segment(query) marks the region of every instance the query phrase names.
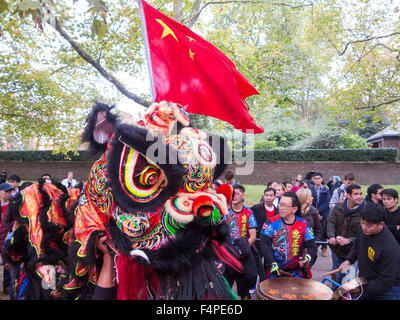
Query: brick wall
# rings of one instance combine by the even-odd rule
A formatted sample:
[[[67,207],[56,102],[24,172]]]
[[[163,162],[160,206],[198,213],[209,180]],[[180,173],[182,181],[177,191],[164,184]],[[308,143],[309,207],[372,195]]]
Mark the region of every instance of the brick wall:
[[[400,139],[397,137],[385,137],[380,141],[382,141],[381,143],[382,147],[386,147],[387,148],[392,147],[396,148],[400,150]]]
[[[276,180],[280,182],[293,180],[298,173],[304,175],[310,171],[320,171],[324,176],[326,182],[330,176],[337,175],[343,177],[345,173],[351,172],[355,175],[357,183],[365,185],[376,183],[391,185],[396,184],[400,184],[400,163],[366,162],[281,162],[277,163],[267,162],[255,162],[253,174],[246,176],[237,175],[237,179],[242,183],[247,184],[265,184],[271,180]],[[230,165],[232,169],[236,167],[235,165]]]
[[[67,177],[68,170],[74,172],[74,178],[78,181],[87,180],[89,172],[94,162],[78,161],[23,161],[7,162],[0,162],[0,170],[5,170],[9,176],[12,174],[18,174],[23,180],[34,181],[36,182],[39,177],[44,173],[48,173],[54,178],[61,181],[63,179]]]
[[[322,172],[326,181],[329,176],[336,175],[342,176],[348,172],[353,172],[356,177],[356,182],[360,184],[366,185],[374,183],[380,183],[385,185],[400,184],[400,163],[366,162],[283,162],[276,163],[269,162],[255,162],[253,171],[251,175],[237,175],[238,180],[242,183],[247,184],[266,184],[266,182],[273,179],[282,182],[286,180],[291,180],[298,174],[304,175],[309,171],[318,171]],[[24,180],[36,181],[43,173],[48,173],[58,180],[64,179],[67,175],[67,171],[73,171],[75,179],[79,181],[86,180],[94,162],[76,161],[63,161],[47,162],[43,161],[31,162],[0,162],[0,170],[6,170],[8,175],[17,174]],[[234,169],[239,166],[231,165],[229,167]]]

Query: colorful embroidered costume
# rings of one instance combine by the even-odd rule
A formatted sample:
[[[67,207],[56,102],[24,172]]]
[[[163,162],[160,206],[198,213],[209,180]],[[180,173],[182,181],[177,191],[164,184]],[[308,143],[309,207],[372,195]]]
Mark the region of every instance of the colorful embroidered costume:
[[[23,266],[21,272],[24,276],[21,288],[17,294],[17,298],[24,290],[24,299],[30,300],[35,299],[50,299],[51,292],[55,289],[57,281],[65,277],[68,261],[68,249],[71,242],[72,230],[75,218],[73,212],[78,203],[79,188],[72,188],[68,190],[61,183],[47,184],[41,178],[40,181],[28,187],[12,198],[10,205],[8,218],[10,222],[14,222],[12,237],[5,242],[3,254],[5,261],[15,266]]]
[[[162,102],[151,106],[142,120],[134,124],[122,123],[111,111],[111,107],[100,103],[95,106],[88,118],[83,138],[94,152],[102,152],[100,158],[93,164],[87,181],[81,189],[66,189],[62,184],[45,184],[41,182],[23,190],[13,206],[12,216],[18,223],[9,252],[24,257],[24,269],[29,276],[29,285],[34,287],[36,295],[26,294],[26,299],[41,299],[43,290],[51,298],[70,299],[90,297],[96,284],[102,260],[101,252],[96,251],[95,244],[98,236],[105,233],[108,238],[107,245],[116,255],[118,290],[117,299],[230,299],[234,296],[221,273],[216,267],[215,261],[221,261],[240,271],[242,266],[231,254],[229,243],[229,229],[223,221],[233,190],[221,188],[221,192],[216,192],[210,188],[211,181],[226,169],[222,152],[227,145],[222,138],[205,133],[189,126],[189,120],[179,105]]]
[[[253,228],[257,228],[257,223],[253,214],[251,210],[244,205],[241,212],[234,212],[230,207],[226,216],[225,220],[230,228],[231,236],[232,241],[241,237],[248,239],[249,235],[248,230]]]
[[[312,229],[307,225],[306,221],[296,216],[293,224],[287,224],[280,218],[268,224],[264,224],[261,231],[262,243],[262,251],[268,265],[275,261],[279,266],[280,269],[287,271],[292,272],[297,276],[305,276],[309,277],[309,271],[302,270],[299,266],[299,260],[303,253],[305,248],[314,248],[314,240],[315,238]]]

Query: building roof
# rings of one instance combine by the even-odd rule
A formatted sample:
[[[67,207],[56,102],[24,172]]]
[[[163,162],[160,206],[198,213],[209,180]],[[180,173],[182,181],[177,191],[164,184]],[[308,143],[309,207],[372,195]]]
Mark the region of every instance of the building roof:
[[[396,126],[390,125],[390,126],[367,138],[367,142],[374,142],[377,140],[379,140],[385,137],[400,137],[400,124],[394,125]]]

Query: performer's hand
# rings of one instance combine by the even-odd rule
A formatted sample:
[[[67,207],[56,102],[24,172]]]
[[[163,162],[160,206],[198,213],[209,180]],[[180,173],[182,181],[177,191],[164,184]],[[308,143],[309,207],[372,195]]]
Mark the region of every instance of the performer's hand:
[[[6,263],[5,262],[4,267],[6,270],[11,270],[12,268],[11,264],[10,263]]]
[[[341,272],[342,270],[350,267],[351,265],[350,261],[346,260],[339,266],[339,271]]]
[[[270,267],[270,273],[277,276],[280,276],[279,267],[279,265],[275,262],[273,262]]]
[[[301,257],[300,256],[299,262],[299,266],[302,268],[306,267],[309,263],[311,259],[309,255],[307,254],[304,259]]]
[[[344,292],[345,294],[349,293],[354,296],[359,296],[361,292],[361,287],[354,287],[356,288],[349,287],[345,284],[340,287],[340,290],[342,290],[342,296]]]
[[[343,246],[347,245],[351,243],[351,240],[347,238],[345,238],[341,236],[337,236],[336,239],[336,243],[342,246]]]
[[[96,241],[96,248],[97,248],[105,255],[110,255],[110,251],[106,243],[107,237],[108,236],[104,234],[99,236],[98,237]]]
[[[336,238],[331,237],[333,238],[328,239],[328,243],[331,245],[336,245]]]

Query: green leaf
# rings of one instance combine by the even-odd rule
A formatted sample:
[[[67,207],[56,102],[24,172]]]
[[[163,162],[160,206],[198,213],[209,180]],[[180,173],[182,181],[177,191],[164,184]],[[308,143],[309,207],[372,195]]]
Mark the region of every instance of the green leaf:
[[[1,13],[5,12],[8,8],[8,3],[4,0],[0,0],[0,13]]]
[[[38,1],[26,0],[19,4],[19,10],[24,11],[26,11],[30,9],[40,9],[41,7],[40,3]]]
[[[97,35],[98,39],[102,39],[108,32],[108,28],[107,27],[104,23],[103,21],[95,19],[93,22],[92,27],[92,36]]]

